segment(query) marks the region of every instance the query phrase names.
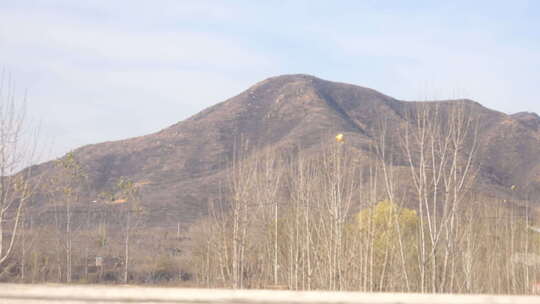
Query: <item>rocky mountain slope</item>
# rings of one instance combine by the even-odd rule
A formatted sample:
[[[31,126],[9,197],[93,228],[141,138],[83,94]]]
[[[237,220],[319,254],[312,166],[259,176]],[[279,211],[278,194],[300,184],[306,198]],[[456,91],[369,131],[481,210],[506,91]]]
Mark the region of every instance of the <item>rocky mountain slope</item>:
[[[151,211],[153,220],[159,223],[192,220],[207,212],[207,198],[216,196],[226,183],[226,169],[238,147],[247,141],[251,148],[250,153],[267,146],[298,146],[304,149],[316,149],[338,132],[346,134],[347,144],[367,153],[371,142],[378,136],[378,124],[383,120],[388,121],[389,132],[396,132],[401,125],[412,123],[407,115],[419,103],[401,101],[364,87],[322,80],[308,75],[286,75],[267,79],[256,84],[238,95],[204,110],[188,119],[153,134],[119,141],[101,143],[82,147],[74,151],[74,156],[82,165],[88,177],[88,188],[80,202],[87,204],[106,204],[98,194],[112,189],[119,178],[124,177],[134,181],[140,189],[143,204]],[[540,192],[540,119],[536,114],[524,113],[508,115],[485,108],[472,101],[466,101],[480,114],[480,119],[478,155],[483,191],[497,191],[503,193],[512,185],[521,185],[525,197],[532,200],[535,194]],[[36,175],[45,179],[55,171],[52,161],[37,167]],[[34,208],[43,208],[45,201],[34,201]],[[453,101],[441,101],[431,103],[445,105]]]

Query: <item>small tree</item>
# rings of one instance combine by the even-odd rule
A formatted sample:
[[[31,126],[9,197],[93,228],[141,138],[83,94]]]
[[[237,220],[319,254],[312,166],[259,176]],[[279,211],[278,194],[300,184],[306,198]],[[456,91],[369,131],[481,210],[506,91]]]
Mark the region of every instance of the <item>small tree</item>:
[[[136,184],[132,181],[124,178],[120,178],[117,184],[119,198],[118,199],[123,205],[125,218],[124,237],[124,270],[123,281],[127,284],[129,277],[130,247],[130,241],[132,232],[140,223],[140,216],[143,212],[143,209],[140,203],[140,198],[138,189]]]
[[[80,164],[75,158],[74,153],[71,152],[57,162],[60,168],[61,176],[60,182],[62,183],[61,191],[63,195],[63,199],[65,206],[65,234],[64,245],[66,256],[66,280],[69,284],[73,278],[72,270],[73,248],[72,244],[73,242],[73,204],[79,203],[81,194],[81,188],[85,183],[86,176]]]
[[[385,285],[393,285],[388,283],[389,280],[399,281],[403,281],[404,275],[409,273],[413,270],[416,239],[418,234],[419,224],[419,218],[415,210],[401,207],[388,200],[384,200],[369,208],[362,210],[355,215],[352,230],[353,234],[358,234],[360,237],[368,235],[362,240],[370,242],[369,247],[371,247],[374,277],[372,278],[379,290],[385,290]],[[399,271],[401,267],[396,261],[403,259],[409,267],[402,272]]]

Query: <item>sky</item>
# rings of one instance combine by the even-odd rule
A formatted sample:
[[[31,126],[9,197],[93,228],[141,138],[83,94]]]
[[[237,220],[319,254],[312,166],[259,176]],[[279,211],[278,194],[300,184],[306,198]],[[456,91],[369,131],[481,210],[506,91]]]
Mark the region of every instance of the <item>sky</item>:
[[[540,1],[366,1],[270,0],[266,1],[146,0],[0,0],[0,70],[13,81],[17,98],[26,100],[27,116],[40,125],[40,133],[51,146],[50,157],[56,157],[83,145],[143,135],[158,131],[239,93],[257,82],[276,75],[303,73],[329,80],[365,86],[402,100],[471,98],[490,108],[510,114],[524,111],[540,113]]]

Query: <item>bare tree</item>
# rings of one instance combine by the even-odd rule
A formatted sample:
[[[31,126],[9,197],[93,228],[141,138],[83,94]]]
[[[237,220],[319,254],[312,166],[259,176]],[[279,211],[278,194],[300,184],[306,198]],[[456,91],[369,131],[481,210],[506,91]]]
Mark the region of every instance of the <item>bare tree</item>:
[[[126,285],[129,279],[130,251],[130,246],[132,231],[139,226],[141,218],[140,216],[143,212],[143,209],[141,205],[139,193],[137,185],[132,181],[124,178],[120,178],[117,184],[118,192],[119,197],[117,199],[124,207],[125,224],[124,229],[124,267],[123,280]]]
[[[85,184],[86,176],[82,167],[75,157],[74,153],[70,152],[57,162],[60,177],[57,180],[60,184],[59,192],[61,193],[65,209],[65,216],[64,229],[63,246],[65,250],[66,264],[66,282],[71,283],[73,276],[73,234],[74,230],[73,221],[73,209],[80,201],[82,190]]]
[[[29,181],[32,174],[32,165],[36,160],[37,133],[30,129],[26,116],[25,106],[26,98],[20,100],[16,98],[14,84],[4,71],[0,76],[0,267],[4,266],[13,253],[14,246],[18,236],[20,223],[22,222],[23,210],[32,193],[33,188]]]
[[[457,221],[459,208],[466,196],[475,176],[473,159],[476,149],[477,120],[474,116],[474,110],[463,102],[452,104],[446,104],[446,111],[442,111],[439,105],[417,104],[415,113],[410,117],[415,125],[406,127],[405,132],[401,137],[403,150],[409,164],[410,174],[416,199],[417,208],[420,218],[418,253],[418,262],[420,279],[419,286],[421,291],[441,292],[447,290],[449,270],[455,262],[456,234],[458,228]]]

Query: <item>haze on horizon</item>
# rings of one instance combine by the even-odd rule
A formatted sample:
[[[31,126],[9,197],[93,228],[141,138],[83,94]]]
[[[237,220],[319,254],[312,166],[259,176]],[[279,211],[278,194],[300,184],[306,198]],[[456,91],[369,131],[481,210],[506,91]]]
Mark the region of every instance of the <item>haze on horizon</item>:
[[[402,100],[470,98],[490,108],[507,113],[526,111],[540,113],[536,84],[540,78],[540,1],[454,1],[450,3],[419,1],[400,2],[396,1],[290,1],[255,2],[249,1],[222,2],[201,0],[197,1],[120,1],[8,0],[0,2],[0,66],[14,79],[19,98],[27,91],[30,116],[41,122],[43,134],[54,142],[52,156],[58,156],[81,145],[142,135],[157,131],[186,118],[209,106],[233,96],[257,82],[274,75],[303,73],[329,80],[365,86]]]

